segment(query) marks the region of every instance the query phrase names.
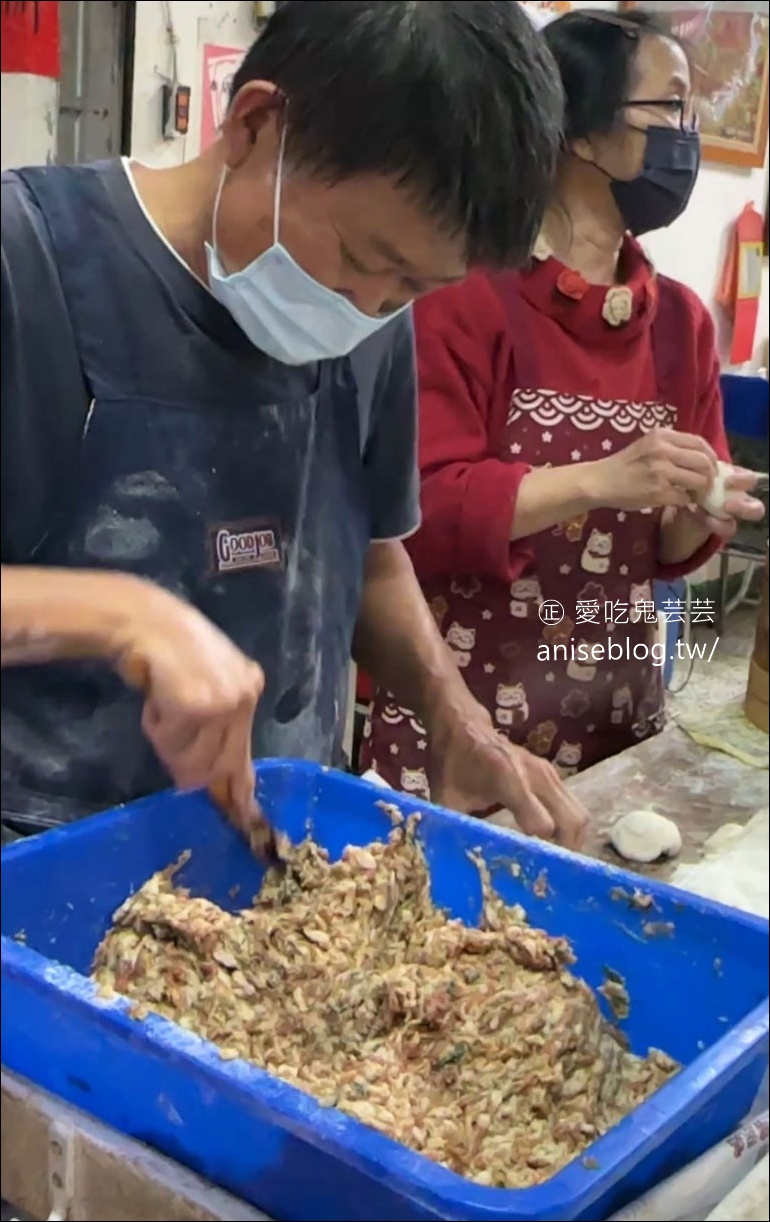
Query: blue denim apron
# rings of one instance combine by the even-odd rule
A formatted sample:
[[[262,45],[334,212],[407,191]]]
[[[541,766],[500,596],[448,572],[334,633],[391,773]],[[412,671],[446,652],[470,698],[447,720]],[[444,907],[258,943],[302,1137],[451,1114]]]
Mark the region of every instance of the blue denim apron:
[[[111,285],[109,271],[110,226],[100,241],[103,189],[99,180],[75,175],[63,190],[60,170],[52,185],[44,169],[23,172],[47,222],[91,403],[71,495],[29,562],[39,566],[117,570],[154,581],[195,606],[265,669],[266,685],[253,730],[254,756],[286,755],[339,764],[351,643],[370,532],[355,381],[347,359],[318,364],[317,373],[291,370],[255,352],[224,310],[219,325],[227,330],[228,346],[193,330],[164,355],[168,365],[161,375],[150,316],[126,308],[119,277]],[[70,662],[5,670],[2,687],[3,821],[18,832],[34,832],[157,791],[170,781],[140,731],[141,698],[100,662]]]

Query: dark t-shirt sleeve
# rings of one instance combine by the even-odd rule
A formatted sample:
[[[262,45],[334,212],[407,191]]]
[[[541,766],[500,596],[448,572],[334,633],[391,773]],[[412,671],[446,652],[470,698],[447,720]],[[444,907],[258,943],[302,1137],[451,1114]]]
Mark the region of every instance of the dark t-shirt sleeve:
[[[411,311],[407,311],[389,325],[387,332],[388,343],[379,364],[373,389],[371,421],[364,456],[371,509],[371,539],[377,541],[405,538],[418,528],[420,520],[417,450],[417,402],[414,334]]]
[[[1,193],[2,243],[0,376],[2,400],[0,404],[1,431],[0,444],[2,512],[0,523],[1,558],[3,563],[34,563],[34,553],[50,528],[52,520],[74,486],[81,439],[88,415],[88,396],[46,226],[23,181],[13,171],[2,174]]]

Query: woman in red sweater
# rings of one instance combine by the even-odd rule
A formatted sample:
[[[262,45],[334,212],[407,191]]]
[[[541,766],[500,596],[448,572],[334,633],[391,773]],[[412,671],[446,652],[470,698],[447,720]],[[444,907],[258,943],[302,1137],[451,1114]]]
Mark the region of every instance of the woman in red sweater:
[[[648,16],[572,12],[543,31],[562,73],[567,103],[565,150],[553,201],[529,268],[499,277],[479,273],[418,303],[415,310],[421,399],[422,527],[409,543],[416,571],[459,668],[502,734],[552,762],[567,776],[658,732],[663,722],[662,660],[657,651],[652,579],[673,579],[697,568],[733,533],[737,518],[761,518],[762,504],[749,496],[754,477],[736,472],[726,506],[729,520],[713,519],[692,504],[713,482],[717,459],[728,459],[712,321],[699,299],[686,287],[653,271],[636,237],[672,223],[686,208],[699,167],[699,140],[691,115],[688,63],[680,45]],[[395,787],[428,797],[425,734],[413,714],[380,692],[366,728],[362,761]]]

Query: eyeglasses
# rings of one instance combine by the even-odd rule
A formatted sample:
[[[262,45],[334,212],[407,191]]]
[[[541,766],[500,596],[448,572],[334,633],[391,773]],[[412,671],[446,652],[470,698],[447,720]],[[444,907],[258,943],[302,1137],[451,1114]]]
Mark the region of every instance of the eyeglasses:
[[[653,108],[659,112],[664,111],[677,117],[681,132],[692,132],[698,130],[698,114],[691,109],[691,102],[682,98],[669,98],[667,99],[630,99],[621,103],[621,108]]]

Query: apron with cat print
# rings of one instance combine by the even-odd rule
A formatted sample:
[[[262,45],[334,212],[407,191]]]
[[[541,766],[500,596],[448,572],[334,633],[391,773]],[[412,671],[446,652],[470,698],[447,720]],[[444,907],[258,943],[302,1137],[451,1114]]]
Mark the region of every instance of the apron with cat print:
[[[472,692],[491,714],[499,734],[552,762],[565,778],[637,743],[663,728],[662,648],[659,644],[653,586],[661,511],[625,512],[603,508],[567,521],[528,540],[534,558],[529,570],[510,585],[469,575],[424,582],[423,588],[437,622]],[[525,460],[534,467],[567,465],[604,459],[656,427],[674,427],[677,411],[665,400],[666,370],[654,343],[660,317],[652,325],[657,401],[611,403],[588,395],[551,392],[534,343],[527,341],[532,326],[519,293],[501,291],[510,318],[517,386],[512,396],[505,426],[492,449],[505,462]],[[364,731],[364,761],[393,786],[428,798],[427,737],[415,716],[385,693],[378,693]]]

